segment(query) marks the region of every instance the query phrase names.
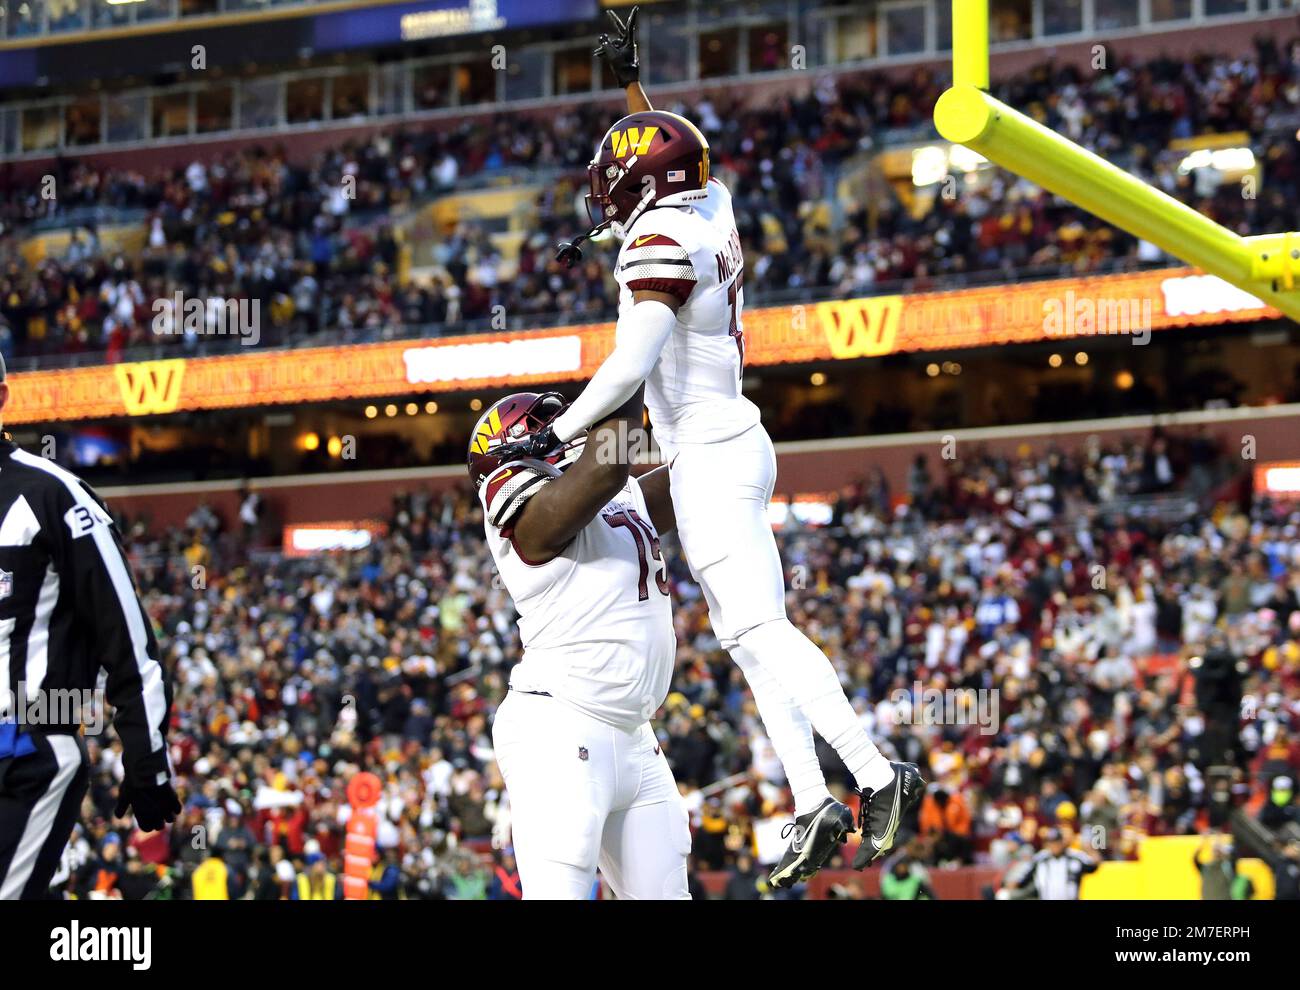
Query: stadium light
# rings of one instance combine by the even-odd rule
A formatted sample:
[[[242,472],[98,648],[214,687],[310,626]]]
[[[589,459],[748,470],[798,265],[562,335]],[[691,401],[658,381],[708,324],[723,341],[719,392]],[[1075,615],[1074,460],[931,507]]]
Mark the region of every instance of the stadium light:
[[[1187,174],[1198,168],[1212,168],[1221,172],[1250,172],[1256,167],[1256,159],[1252,149],[1248,147],[1233,147],[1216,149],[1204,148],[1191,152],[1183,158],[1178,167],[1180,173]]]
[[[936,184],[944,180],[953,170],[968,174],[989,166],[989,162],[981,155],[961,145],[952,144],[948,145],[925,145],[912,150],[911,175],[913,186],[922,187]]]
[[[1207,217],[995,99],[989,93],[989,0],[953,0],[953,86],[941,95],[933,113],[940,135],[981,154],[991,161],[1082,207],[1100,218],[1218,276],[1277,308],[1294,320],[1300,321],[1300,234],[1288,233],[1241,237]]]
[[[931,145],[915,149],[912,154],[912,165],[911,174],[913,185],[920,187],[935,184],[943,180],[948,175],[948,156],[942,147]]]

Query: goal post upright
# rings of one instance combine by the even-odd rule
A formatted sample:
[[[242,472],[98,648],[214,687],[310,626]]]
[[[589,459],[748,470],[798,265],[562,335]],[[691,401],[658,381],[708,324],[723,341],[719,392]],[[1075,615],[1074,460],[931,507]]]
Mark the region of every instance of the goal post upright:
[[[990,84],[989,53],[989,0],[952,0],[952,54],[954,86],[969,86],[986,91]]]
[[[1294,291],[1300,276],[1300,234],[1281,234],[1244,238],[989,95],[989,0],[953,0],[953,86],[942,94],[933,112],[936,127],[943,138],[971,149],[996,164],[1064,198],[1117,227],[1127,231],[1269,303],[1294,320],[1300,321],[1300,292]]]

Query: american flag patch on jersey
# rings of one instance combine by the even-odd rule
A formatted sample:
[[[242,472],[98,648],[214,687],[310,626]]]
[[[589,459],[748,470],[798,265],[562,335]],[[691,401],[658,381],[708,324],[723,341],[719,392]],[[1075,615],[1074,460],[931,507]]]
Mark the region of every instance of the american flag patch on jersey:
[[[652,233],[638,236],[626,242],[617,273],[618,280],[629,289],[664,292],[674,296],[684,304],[699,281],[687,250],[667,235]]]

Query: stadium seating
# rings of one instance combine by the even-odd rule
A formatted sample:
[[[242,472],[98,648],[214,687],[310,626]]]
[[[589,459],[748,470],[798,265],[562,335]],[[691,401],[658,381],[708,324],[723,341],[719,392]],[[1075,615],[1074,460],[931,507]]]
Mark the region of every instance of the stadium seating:
[[[1231,450],[1207,457],[1187,440],[1134,437],[1118,444],[1021,457],[971,453],[929,477],[911,477],[900,513],[887,489],[863,485],[842,492],[829,526],[782,529],[791,615],[831,656],[876,737],[927,765],[935,783],[969,810],[969,825],[925,811],[909,827],[906,855],[931,868],[938,896],[978,896],[1050,824],[1101,846],[1116,877],[1148,859],[1142,839],[1216,827],[1208,774],[1221,761],[1236,767],[1239,800],[1266,790],[1275,775],[1300,772],[1300,746],[1288,736],[1300,666],[1299,517],[1286,505],[1257,504],[1248,517],[1226,505],[1186,521],[1100,512],[1116,499],[1172,489],[1200,501],[1233,466]],[[190,821],[204,823],[242,885],[275,846],[293,857],[339,854],[338,796],[349,771],[363,759],[387,768],[392,810],[380,828],[380,847],[401,844],[402,889],[408,897],[454,896],[464,877],[502,860],[490,841],[506,813],[485,733],[519,646],[509,598],[487,572],[479,509],[465,494],[414,490],[393,498],[389,535],[364,552],[305,558],[249,551],[247,524],[199,505],[184,525],[163,533],[136,518],[123,521],[147,605],[177,670],[176,722]],[[680,648],[674,690],[659,718],[661,736],[692,811],[700,891],[735,890],[731,852],[757,848],[790,801],[740,677],[711,636],[702,602],[679,561],[673,572]],[[1244,750],[1214,754],[1203,724],[1169,700],[1196,698],[1197,669],[1188,662],[1215,616],[1224,618],[1231,648],[1244,666],[1240,684]],[[125,839],[126,857],[160,865],[182,883],[206,855],[173,834],[171,846],[134,834],[119,821],[80,836],[72,888],[84,891],[121,867],[110,832]],[[917,684],[998,691],[998,726],[913,724]],[[879,876],[829,872],[803,893],[808,896],[875,897]],[[822,756],[837,788],[847,781],[829,750]],[[273,881],[258,896],[277,896]]]
[[[149,329],[150,300],[178,288],[278,300],[282,321],[264,336],[268,343],[315,332],[360,341],[407,323],[421,333],[486,325],[495,305],[515,321],[582,319],[610,314],[615,301],[612,282],[580,269],[566,273],[551,261],[554,243],[579,229],[574,206],[587,149],[572,147],[567,135],[602,131],[610,112],[592,106],[550,115],[477,118],[433,131],[379,133],[301,161],[285,148],[248,147],[149,175],[99,166],[91,159],[57,165],[59,199],[46,202],[26,183],[0,181],[0,321],[0,345],[9,359],[96,351],[117,360],[126,350],[160,345]],[[909,211],[910,178],[884,198],[863,179],[877,140],[926,125],[943,80],[928,69],[904,79],[849,72],[807,94],[759,102],[743,89],[678,108],[699,118],[717,147],[713,167],[732,184],[753,262],[745,287],[750,300],[817,289],[844,296],[994,277],[1043,275],[1131,267],[1158,260],[1160,254],[1006,173],[978,171],[964,179],[976,184],[960,198],[926,192]],[[1300,177],[1294,138],[1297,39],[1266,38],[1250,57],[1210,56],[1128,63],[1094,80],[1072,66],[1041,65],[998,90],[1007,101],[1243,233],[1284,228]],[[1238,135],[1267,174],[1258,195],[1243,196],[1235,179],[1192,170],[1172,145],[1209,134]],[[389,226],[428,206],[438,219],[417,268],[438,258],[431,299],[409,307],[397,301],[404,282]],[[93,228],[67,250],[44,234],[39,251],[29,246],[34,225],[75,224],[89,207],[141,210],[149,249],[137,256],[115,235]],[[492,193],[462,194],[429,207],[437,193],[525,168],[532,178],[494,206]],[[162,343],[192,350],[232,345],[178,335]],[[521,199],[542,188],[524,212],[536,218],[521,228]],[[124,293],[137,299],[132,311],[112,304]],[[355,199],[342,194],[344,176],[356,179]]]

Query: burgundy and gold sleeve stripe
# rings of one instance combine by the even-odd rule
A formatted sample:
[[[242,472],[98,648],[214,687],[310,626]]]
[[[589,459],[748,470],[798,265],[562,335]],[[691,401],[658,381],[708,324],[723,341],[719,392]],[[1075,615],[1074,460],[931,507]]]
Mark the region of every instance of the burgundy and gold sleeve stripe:
[[[683,303],[689,298],[698,281],[687,250],[670,237],[662,234],[651,234],[638,237],[629,242],[622,253],[617,275],[618,281],[632,291],[642,290],[663,292],[673,296]]]

